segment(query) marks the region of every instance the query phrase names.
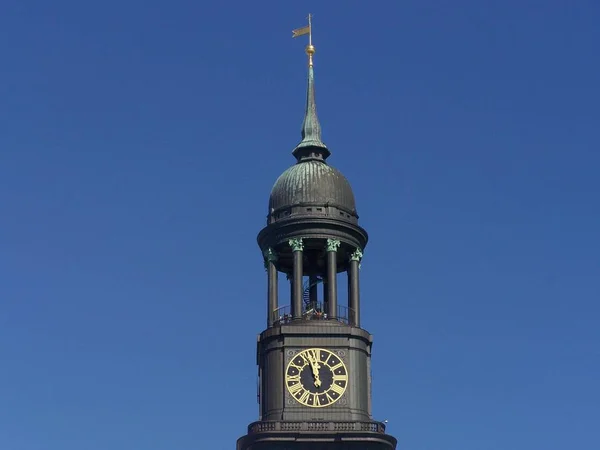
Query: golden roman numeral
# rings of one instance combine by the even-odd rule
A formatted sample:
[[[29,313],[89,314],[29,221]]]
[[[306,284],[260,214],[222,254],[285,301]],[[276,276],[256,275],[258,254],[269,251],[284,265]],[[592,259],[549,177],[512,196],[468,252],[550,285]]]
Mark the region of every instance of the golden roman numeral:
[[[310,392],[306,391],[305,390],[298,400],[301,403],[306,403],[306,402],[308,398],[311,394]]]
[[[329,401],[329,403],[333,403],[335,400],[330,396],[328,392],[325,393],[325,394],[327,398]]]
[[[347,381],[348,377],[347,378],[347,374],[334,374],[333,377],[333,381]],[[299,378],[299,375],[298,376]]]
[[[300,374],[296,374],[298,375],[288,375],[287,380],[288,383],[293,382],[300,382]],[[336,376],[334,376],[334,381],[336,378]]]
[[[296,383],[296,384],[289,386],[288,384],[288,388],[289,392],[293,395],[297,395],[296,394],[303,389],[301,383]]]
[[[312,394],[314,395],[313,402],[314,406],[320,406],[320,402],[319,395],[317,394]]]
[[[320,360],[320,350],[316,349],[311,349],[313,350],[310,350],[312,356],[315,362],[319,362]]]
[[[330,389],[339,395],[343,395],[342,394],[345,390],[345,388],[340,386],[337,384],[333,383],[330,388]]]

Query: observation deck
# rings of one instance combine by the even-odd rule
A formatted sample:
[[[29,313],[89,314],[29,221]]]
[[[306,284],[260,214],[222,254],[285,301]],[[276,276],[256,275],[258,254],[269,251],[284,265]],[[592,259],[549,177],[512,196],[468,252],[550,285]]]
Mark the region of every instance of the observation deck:
[[[332,320],[340,322],[347,325],[354,325],[356,322],[354,309],[341,305],[337,305],[337,313],[335,317],[331,317],[326,313],[327,309],[323,302],[315,302],[303,305],[301,317],[294,319],[292,314],[290,305],[284,305],[272,311],[272,321],[274,326],[292,323],[293,322],[313,320]]]

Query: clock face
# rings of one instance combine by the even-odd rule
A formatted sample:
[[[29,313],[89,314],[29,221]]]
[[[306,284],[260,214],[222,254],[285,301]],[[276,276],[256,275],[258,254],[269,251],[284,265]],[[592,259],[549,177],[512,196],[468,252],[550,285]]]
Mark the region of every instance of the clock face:
[[[340,358],[331,351],[319,348],[310,348],[302,351],[295,355],[286,368],[285,383],[288,391],[295,400],[308,407],[327,407],[338,401],[346,390],[348,382],[348,374],[346,366]]]

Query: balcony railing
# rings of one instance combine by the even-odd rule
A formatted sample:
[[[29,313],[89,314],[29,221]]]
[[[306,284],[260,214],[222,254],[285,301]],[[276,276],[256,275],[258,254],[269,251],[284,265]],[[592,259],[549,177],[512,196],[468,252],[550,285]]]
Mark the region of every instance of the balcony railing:
[[[342,305],[337,305],[337,313],[336,317],[331,317],[326,313],[326,309],[321,302],[312,302],[314,303],[304,304],[301,317],[296,320],[334,320],[351,325],[355,323],[353,309]],[[290,305],[284,305],[273,311],[273,321],[274,325],[279,325],[289,323],[293,321]]]
[[[251,423],[248,427],[248,434],[268,432],[288,432],[309,431],[329,433],[334,432],[368,432],[385,434],[385,424],[381,422],[328,422],[324,421],[308,422],[276,421],[267,421],[263,422],[257,422]]]

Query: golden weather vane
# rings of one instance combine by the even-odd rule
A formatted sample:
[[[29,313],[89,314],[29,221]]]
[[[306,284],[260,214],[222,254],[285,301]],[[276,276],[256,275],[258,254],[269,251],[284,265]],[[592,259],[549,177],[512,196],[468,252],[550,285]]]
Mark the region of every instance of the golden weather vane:
[[[292,31],[292,37],[295,38],[307,34],[309,35],[309,43],[306,48],[306,53],[309,58],[309,66],[312,67],[313,65],[313,55],[315,52],[315,48],[312,44],[312,16],[310,13],[308,16],[308,25],[301,28],[296,29]]]

